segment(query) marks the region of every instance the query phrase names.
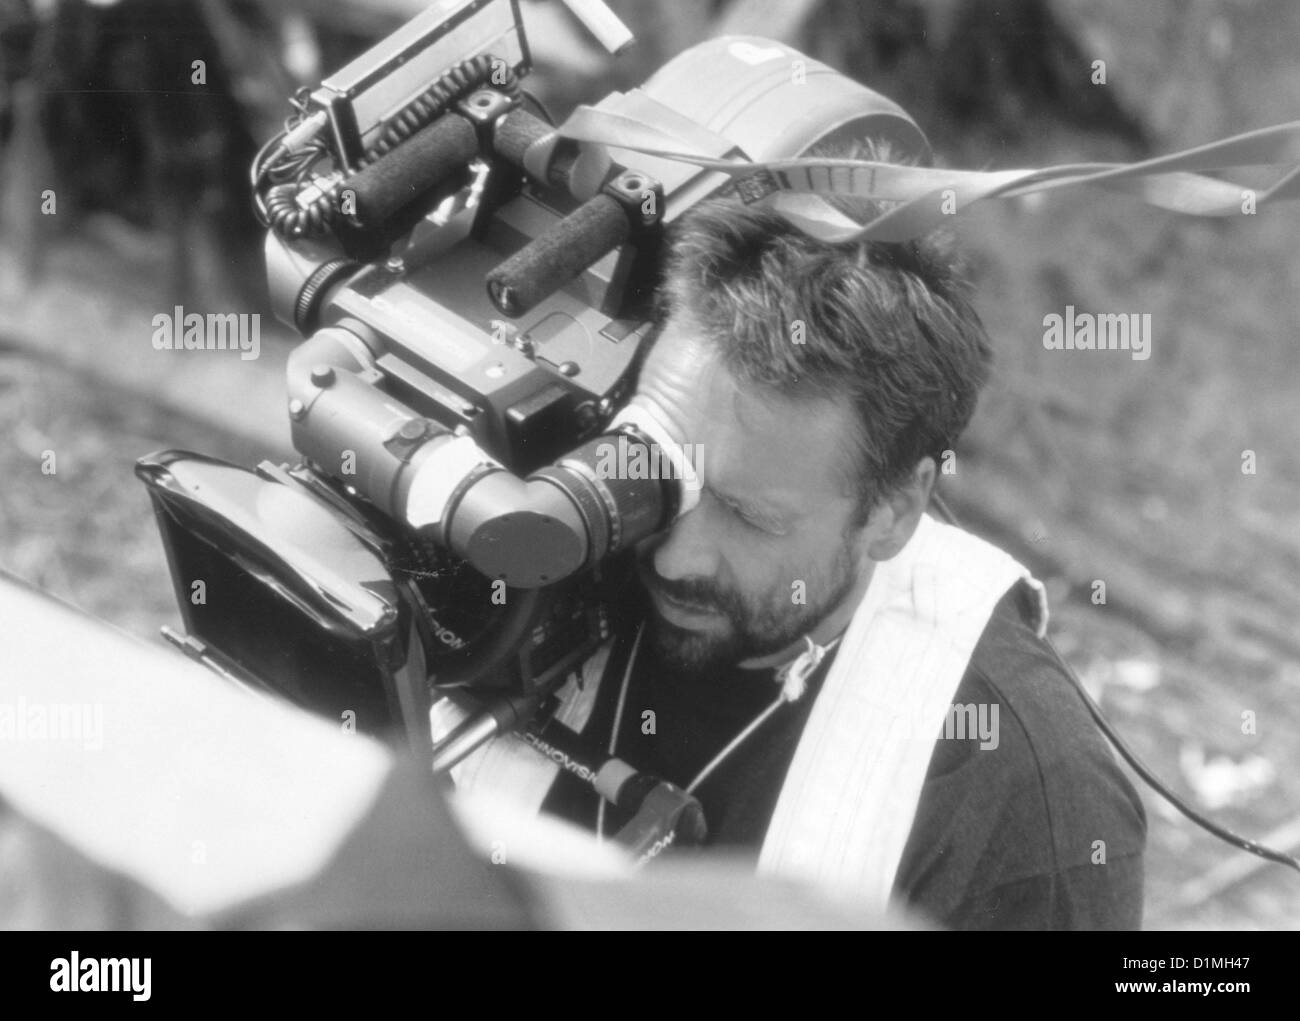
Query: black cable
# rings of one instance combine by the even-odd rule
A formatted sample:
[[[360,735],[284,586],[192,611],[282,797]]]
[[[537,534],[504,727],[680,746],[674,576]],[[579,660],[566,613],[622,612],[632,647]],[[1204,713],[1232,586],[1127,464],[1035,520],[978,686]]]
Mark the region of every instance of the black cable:
[[[1188,805],[1143,763],[1114,729],[1071,666],[1059,652],[1049,638],[1045,638],[1046,644],[1083,700],[1090,714],[1102,732],[1130,766],[1148,785],[1185,816],[1209,832],[1235,847],[1279,864],[1287,865],[1300,873],[1300,859],[1243,837],[1203,815]],[[955,526],[959,524],[955,516],[936,492],[932,493],[931,503],[946,522]]]

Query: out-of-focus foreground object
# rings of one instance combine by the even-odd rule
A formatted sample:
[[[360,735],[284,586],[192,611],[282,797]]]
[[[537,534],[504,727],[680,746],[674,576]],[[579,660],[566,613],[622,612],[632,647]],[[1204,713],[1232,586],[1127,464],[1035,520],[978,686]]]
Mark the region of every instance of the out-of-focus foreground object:
[[[32,590],[0,576],[0,634],[7,656],[0,691],[0,929],[355,928],[826,928],[906,926],[904,920],[867,917],[795,887],[759,881],[726,864],[661,868],[635,879],[625,878],[620,858],[567,829],[510,816],[482,802],[460,810],[469,841],[456,824],[426,763],[396,758],[384,745],[268,698],[241,692],[175,655],[137,641]]]

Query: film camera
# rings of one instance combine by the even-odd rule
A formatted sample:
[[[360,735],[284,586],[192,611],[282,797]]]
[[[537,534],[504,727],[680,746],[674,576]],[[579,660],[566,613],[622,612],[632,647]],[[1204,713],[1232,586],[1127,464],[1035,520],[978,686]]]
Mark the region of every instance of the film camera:
[[[616,130],[604,144],[568,138],[520,87],[531,60],[516,0],[442,0],[309,92],[298,95],[287,129],[265,146],[252,167],[252,186],[265,224],[267,272],[275,312],[307,338],[289,356],[286,393],[297,465],[262,464],[254,471],[181,450],[158,453],[138,462],[158,519],[187,633],[168,637],[219,672],[338,720],[350,712],[359,729],[430,749],[429,709],[438,691],[468,687],[496,701],[495,726],[507,726],[529,712],[608,636],[608,602],[625,578],[633,544],[669,526],[693,496],[683,478],[625,479],[600,468],[609,443],[644,445],[680,458],[681,448],[650,407],[630,402],[638,360],[655,335],[653,304],[662,253],[673,222],[697,202],[732,187],[726,174],[620,146]],[[924,136],[895,104],[781,44],[755,37],[706,40],[669,62],[639,89],[607,96],[595,107],[610,122],[646,125],[706,158],[759,160],[795,156],[828,139],[886,136],[904,151],[926,152]],[[201,578],[206,598],[190,598]]]

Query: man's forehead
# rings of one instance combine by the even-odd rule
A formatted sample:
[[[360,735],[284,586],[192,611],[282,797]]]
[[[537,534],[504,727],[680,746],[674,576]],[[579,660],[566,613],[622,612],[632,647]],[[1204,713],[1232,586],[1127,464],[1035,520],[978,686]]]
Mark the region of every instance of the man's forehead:
[[[692,319],[676,315],[667,321],[641,369],[638,385],[638,392],[651,391],[656,399],[672,401],[680,413],[693,417],[720,405],[733,403],[743,386],[726,367],[716,346]],[[694,422],[682,422],[682,426],[691,427]]]
[[[704,485],[727,498],[763,500],[793,512],[842,492],[844,479],[840,469],[851,441],[852,417],[845,403],[826,398],[786,396],[769,387],[738,378],[725,364],[717,347],[701,327],[686,316],[670,318],[648,356],[641,373],[638,392],[672,404],[682,432],[681,441],[695,445]]]

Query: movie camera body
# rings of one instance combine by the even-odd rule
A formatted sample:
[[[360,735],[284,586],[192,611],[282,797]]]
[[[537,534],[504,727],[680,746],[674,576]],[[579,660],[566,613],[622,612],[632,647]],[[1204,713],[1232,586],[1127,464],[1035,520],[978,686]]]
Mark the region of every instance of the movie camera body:
[[[628,555],[637,542],[669,526],[692,498],[682,478],[619,478],[597,468],[610,443],[646,445],[675,464],[681,441],[631,396],[638,360],[655,335],[654,300],[666,232],[692,205],[727,188],[729,177],[683,161],[621,149],[616,131],[604,145],[568,139],[521,89],[531,59],[516,0],[444,0],[294,101],[295,117],[254,162],[252,183],[267,230],[266,259],[273,308],[307,338],[289,356],[286,396],[297,465],[262,464],[254,471],[179,450],[142,458],[136,470],[152,496],[187,634],[168,637],[217,671],[364,731],[430,747],[429,710],[437,691],[462,687],[495,693],[526,714],[608,636],[608,602],[627,577]],[[677,139],[693,153],[721,159],[787,158],[833,138],[889,137],[897,149],[925,156],[926,139],[897,105],[784,45],[753,37],[703,41],[666,64],[642,88],[605,97],[595,109]]]

